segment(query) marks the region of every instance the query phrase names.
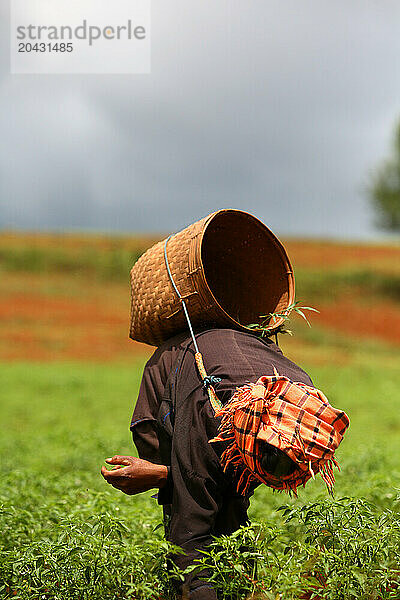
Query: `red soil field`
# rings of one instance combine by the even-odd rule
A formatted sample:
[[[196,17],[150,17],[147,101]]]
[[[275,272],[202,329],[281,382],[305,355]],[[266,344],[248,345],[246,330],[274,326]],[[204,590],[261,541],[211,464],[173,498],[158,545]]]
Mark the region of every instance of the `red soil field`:
[[[344,299],[336,302],[330,305],[324,305],[320,307],[320,313],[312,318],[316,325],[322,325],[330,330],[342,332],[351,336],[361,338],[377,339],[395,344],[400,344],[400,311],[398,305],[391,302],[385,302],[375,303],[371,306],[362,306],[355,300]]]
[[[35,361],[70,360],[107,361],[118,359],[130,359],[136,355],[149,353],[150,347],[132,341],[128,338],[129,318],[129,304],[120,308],[118,300],[114,303],[95,296],[89,297],[50,297],[45,295],[16,293],[2,296],[0,300],[0,360],[31,360]]]
[[[151,348],[128,339],[130,290],[127,276],[126,282],[88,279],[81,275],[60,272],[42,273],[3,271],[0,278],[0,360],[80,360],[95,361],[130,360],[137,355],[150,354]],[[313,326],[342,333],[351,337],[375,339],[394,344],[400,344],[400,307],[396,301],[375,299],[368,304],[348,295],[333,302],[318,303],[319,315],[311,314]],[[379,268],[391,273],[400,272],[400,246],[367,246],[291,240],[285,243],[294,265],[315,270],[346,267],[350,264],[372,269]],[[0,248],[33,244],[48,247],[66,246],[76,249],[89,246],[96,250],[106,251],[116,246],[129,248],[148,245],[155,240],[148,238],[108,238],[101,236],[47,235],[2,233],[0,237]],[[302,344],[301,334],[292,341],[295,348]]]
[[[97,295],[90,296],[84,293],[81,298],[56,295],[11,293],[2,295],[0,302],[0,360],[87,360],[91,361],[128,360],[137,355],[147,354],[152,350],[148,346],[134,342],[128,338],[129,318],[129,307],[128,302],[122,304],[119,293],[112,302],[112,295],[105,299]],[[387,302],[372,306],[362,306],[355,300],[345,299],[334,303],[320,306],[320,314],[312,316],[312,322],[315,326],[322,327],[360,338],[377,339],[396,344],[400,344],[400,312],[395,304]]]
[[[400,244],[386,245],[369,245],[342,244],[324,241],[296,240],[286,240],[284,243],[288,253],[295,267],[310,268],[346,268],[356,266],[361,267],[376,268],[380,270],[400,273]]]

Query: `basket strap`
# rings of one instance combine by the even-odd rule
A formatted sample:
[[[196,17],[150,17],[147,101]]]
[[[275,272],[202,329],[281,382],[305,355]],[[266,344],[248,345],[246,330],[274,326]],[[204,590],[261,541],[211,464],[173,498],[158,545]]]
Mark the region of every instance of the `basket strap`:
[[[204,366],[202,355],[199,350],[191,322],[185,301],[181,295],[174,281],[170,268],[167,253],[167,245],[172,236],[172,235],[165,240],[164,251],[165,262],[168,274],[174,289],[181,303],[189,328],[190,333],[192,338],[195,350],[195,360],[200,375],[203,381],[203,385],[207,392],[214,412],[222,408],[222,404],[216,395],[213,384],[220,382],[220,378],[212,376],[208,376]]]

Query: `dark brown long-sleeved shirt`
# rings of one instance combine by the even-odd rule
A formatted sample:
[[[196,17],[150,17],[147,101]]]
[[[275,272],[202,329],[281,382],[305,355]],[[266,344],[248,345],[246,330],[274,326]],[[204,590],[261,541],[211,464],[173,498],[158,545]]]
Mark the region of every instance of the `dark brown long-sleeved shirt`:
[[[165,506],[165,513],[169,515],[168,539],[185,550],[186,555],[173,558],[180,568],[184,568],[199,555],[199,551],[207,546],[215,535],[230,534],[247,521],[248,498],[243,498],[236,493],[235,482],[230,474],[223,472],[219,458],[223,449],[221,444],[211,444],[207,441],[217,435],[219,420],[215,416],[195,363],[193,342],[187,334],[181,334],[159,347],[145,366],[137,403],[133,414],[131,426],[134,442],[141,458],[170,467],[169,483],[159,492],[159,502]],[[229,400],[236,388],[248,381],[255,382],[261,375],[273,375],[274,370],[294,381],[312,385],[309,375],[284,356],[278,346],[268,339],[262,339],[254,335],[227,329],[212,329],[198,334],[196,338],[208,374],[222,379],[214,386],[219,399],[223,404]],[[214,591],[197,576],[188,576],[187,581],[191,591],[190,597],[197,600],[212,600],[216,598]]]

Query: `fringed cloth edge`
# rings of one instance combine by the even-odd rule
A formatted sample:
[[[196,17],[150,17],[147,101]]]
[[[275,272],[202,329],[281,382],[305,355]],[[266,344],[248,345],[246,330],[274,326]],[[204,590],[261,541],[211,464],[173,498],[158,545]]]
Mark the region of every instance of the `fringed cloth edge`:
[[[334,468],[341,469],[333,456],[349,424],[349,419],[345,413],[332,407],[323,393],[319,390],[301,383],[296,383],[277,373],[273,376],[263,376],[255,383],[249,383],[237,389],[230,401],[215,414],[221,421],[217,436],[209,442],[229,442],[221,457],[221,462],[225,471],[229,468],[237,482],[237,492],[245,497],[253,487],[261,482],[277,490],[297,495],[297,488],[319,473],[327,486],[328,492],[332,494],[335,481]],[[296,470],[291,474],[280,478],[268,473],[261,466],[263,443],[268,443],[284,451],[296,464]]]

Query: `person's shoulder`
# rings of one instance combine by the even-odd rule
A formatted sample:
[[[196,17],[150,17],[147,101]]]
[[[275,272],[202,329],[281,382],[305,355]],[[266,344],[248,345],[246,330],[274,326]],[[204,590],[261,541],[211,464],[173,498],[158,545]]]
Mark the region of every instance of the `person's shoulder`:
[[[170,361],[171,357],[176,357],[187,342],[190,338],[189,333],[187,332],[183,332],[170,338],[161,344],[156,348],[151,356],[148,360],[145,367],[149,368],[162,362],[166,360]]]
[[[293,361],[283,354],[281,349],[272,339],[248,332],[231,329],[209,329],[201,333],[199,337],[199,344],[206,350],[211,349],[211,355],[217,355],[233,345],[239,350],[240,355],[246,356],[253,359],[256,370],[264,366],[266,370],[265,375],[273,375],[275,368],[280,375],[287,377],[293,381],[304,383],[308,385],[313,385],[312,381],[308,373]]]
[[[209,328],[201,331],[196,337],[200,338],[204,338],[216,340],[228,340],[233,339],[241,341],[247,341],[251,340],[261,344],[270,345],[270,344],[275,345],[269,338],[263,338],[253,333],[245,331],[238,330],[230,328]]]
[[[280,348],[268,337],[262,337],[253,333],[229,328],[215,328],[203,330],[197,337],[201,344],[213,345],[213,347],[224,346],[234,343],[236,347],[245,349],[250,347],[257,348],[262,352],[265,349],[281,354],[283,353]]]

